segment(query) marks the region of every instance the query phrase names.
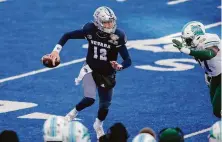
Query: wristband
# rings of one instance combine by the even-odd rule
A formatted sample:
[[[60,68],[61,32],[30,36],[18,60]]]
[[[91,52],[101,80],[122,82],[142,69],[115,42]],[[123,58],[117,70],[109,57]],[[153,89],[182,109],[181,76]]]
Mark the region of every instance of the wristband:
[[[190,50],[189,48],[184,47],[179,50],[184,53],[189,55],[191,51]]]
[[[62,46],[58,44],[57,43],[53,50],[54,51],[55,51],[59,53],[61,52],[62,48]]]

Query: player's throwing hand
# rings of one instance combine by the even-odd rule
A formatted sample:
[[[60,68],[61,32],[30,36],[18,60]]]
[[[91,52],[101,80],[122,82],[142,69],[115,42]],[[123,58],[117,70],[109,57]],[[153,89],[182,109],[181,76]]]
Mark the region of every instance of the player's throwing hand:
[[[60,62],[60,57],[58,52],[54,51],[52,51],[50,55],[51,59],[52,57],[52,63],[54,67],[56,62],[56,61]]]

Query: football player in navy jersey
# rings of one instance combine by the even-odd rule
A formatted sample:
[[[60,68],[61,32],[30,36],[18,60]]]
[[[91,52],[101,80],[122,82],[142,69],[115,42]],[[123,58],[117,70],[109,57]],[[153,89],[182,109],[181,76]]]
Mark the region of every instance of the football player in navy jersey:
[[[113,93],[113,88],[116,83],[115,76],[116,72],[128,68],[131,64],[131,59],[125,44],[126,44],[126,36],[123,31],[117,28],[116,20],[117,19],[113,11],[109,7],[103,6],[96,9],[94,13],[94,21],[88,23],[84,25],[82,29],[72,31],[64,34],[55,47],[50,56],[52,59],[54,65],[56,61],[60,61],[60,57],[59,54],[66,42],[70,39],[88,39],[88,51],[85,64],[80,71],[79,77],[75,80],[77,84],[81,81],[83,81],[84,95],[83,99],[77,104],[73,110],[72,110],[65,116],[67,120],[72,121],[77,115],[80,111],[87,107],[91,106],[95,101],[96,96],[96,92],[98,89],[99,101],[99,108],[97,117],[93,125],[97,135],[98,140],[104,133],[103,126],[103,122],[107,116]],[[117,63],[118,52],[124,61],[121,64]]]

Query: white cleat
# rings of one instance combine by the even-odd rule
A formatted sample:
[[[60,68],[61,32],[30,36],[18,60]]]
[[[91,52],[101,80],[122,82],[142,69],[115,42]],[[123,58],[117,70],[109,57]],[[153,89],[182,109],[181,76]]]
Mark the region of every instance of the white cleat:
[[[65,117],[66,120],[70,122],[75,119],[78,114],[78,110],[77,112],[76,108],[75,108],[69,112]]]
[[[95,130],[97,135],[97,139],[98,139],[105,134],[103,128],[103,123],[104,122],[100,121],[97,117],[95,123],[94,121],[93,127]]]

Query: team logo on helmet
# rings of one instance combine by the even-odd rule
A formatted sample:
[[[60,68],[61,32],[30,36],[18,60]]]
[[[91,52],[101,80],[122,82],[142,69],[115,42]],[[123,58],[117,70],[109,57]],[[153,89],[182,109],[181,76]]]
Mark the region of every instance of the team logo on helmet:
[[[192,25],[191,30],[194,34],[195,35],[204,35],[204,33],[200,26],[196,25],[194,26],[193,27]]]

